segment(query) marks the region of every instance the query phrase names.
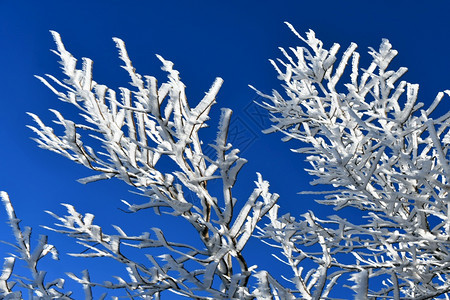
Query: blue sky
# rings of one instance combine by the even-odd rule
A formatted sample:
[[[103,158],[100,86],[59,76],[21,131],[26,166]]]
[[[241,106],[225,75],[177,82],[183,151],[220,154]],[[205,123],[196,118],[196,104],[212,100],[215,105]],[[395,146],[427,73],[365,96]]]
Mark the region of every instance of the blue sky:
[[[407,81],[420,84],[419,100],[429,104],[438,92],[449,88],[450,51],[450,4],[446,1],[286,1],[139,1],[135,0],[85,1],[12,1],[0,0],[0,168],[0,189],[8,192],[24,225],[32,225],[37,233],[50,234],[50,241],[58,246],[62,252],[80,248],[71,240],[46,231],[38,226],[51,224],[52,220],[43,210],[64,213],[61,202],[74,204],[81,212],[94,212],[98,223],[109,229],[108,224],[116,224],[135,232],[138,225],[144,230],[157,226],[169,232],[176,238],[183,226],[168,217],[156,218],[149,212],[137,217],[120,213],[120,199],[135,200],[139,197],[129,193],[126,185],[115,180],[81,185],[74,180],[93,174],[89,170],[53,153],[39,149],[31,139],[33,133],[24,126],[33,123],[25,112],[33,112],[49,123],[50,119],[49,108],[54,108],[69,116],[75,112],[69,105],[59,102],[53,94],[33,76],[48,73],[61,78],[57,57],[48,50],[55,48],[49,30],[59,31],[68,50],[77,58],[88,57],[94,60],[94,79],[111,87],[126,86],[129,80],[121,68],[112,37],[119,37],[124,40],[134,65],[141,74],[151,74],[165,80],[155,53],[174,62],[187,88],[187,97],[194,103],[200,99],[216,77],[222,77],[225,81],[212,112],[211,124],[213,128],[222,107],[228,107],[234,110],[233,142],[249,162],[240,174],[237,194],[244,200],[252,188],[258,171],[271,183],[271,190],[281,195],[280,201],[283,211],[297,215],[308,210],[320,210],[321,215],[331,213],[331,208],[318,207],[312,198],[295,194],[306,189],[311,178],[303,171],[304,164],[301,156],[289,152],[289,145],[279,141],[280,135],[265,136],[260,132],[270,124],[252,102],[257,98],[248,83],[265,92],[281,88],[268,58],[281,57],[278,47],[296,46],[302,44],[282,22],[289,21],[300,33],[312,28],[328,48],[336,41],[344,48],[352,41],[359,45],[359,52],[367,59],[367,47],[378,47],[382,38],[388,38],[399,53],[393,67],[408,66]],[[98,269],[100,282],[112,273],[105,265],[64,258],[61,264],[48,263],[48,270],[76,272],[85,268]],[[272,266],[269,249],[256,243],[250,247],[255,264]],[[0,238],[7,240],[11,239],[5,213],[0,211]],[[10,250],[6,246],[0,245],[0,254]],[[450,108],[449,100],[441,108]]]

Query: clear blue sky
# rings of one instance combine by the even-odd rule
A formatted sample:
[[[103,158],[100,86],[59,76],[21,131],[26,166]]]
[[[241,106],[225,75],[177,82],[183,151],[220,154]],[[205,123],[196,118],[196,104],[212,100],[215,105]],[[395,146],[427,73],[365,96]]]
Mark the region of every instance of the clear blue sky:
[[[119,225],[133,233],[139,233],[135,226],[143,224],[142,231],[154,226],[162,228],[175,239],[183,227],[168,217],[157,218],[147,211],[137,216],[120,213],[120,199],[139,201],[138,196],[128,193],[128,186],[115,180],[82,185],[74,180],[93,174],[89,170],[53,153],[39,149],[31,139],[33,133],[24,126],[33,123],[25,112],[34,112],[50,124],[49,108],[56,108],[69,117],[75,110],[67,104],[60,103],[52,93],[33,76],[48,73],[61,77],[57,59],[48,49],[55,47],[48,30],[54,30],[60,33],[67,48],[77,58],[88,57],[94,60],[94,80],[112,87],[126,86],[129,80],[121,68],[112,37],[121,37],[125,42],[134,65],[141,74],[153,74],[164,80],[156,54],[174,62],[187,88],[187,96],[194,103],[198,101],[216,77],[221,77],[225,80],[212,115],[214,125],[222,107],[228,107],[234,110],[234,145],[243,150],[242,156],[250,161],[240,174],[237,194],[243,202],[252,188],[258,171],[271,183],[271,191],[281,194],[280,203],[285,213],[289,211],[296,215],[318,207],[311,197],[296,195],[298,191],[308,189],[309,176],[303,171],[303,157],[289,152],[289,146],[279,141],[280,135],[264,136],[260,131],[268,126],[267,120],[261,118],[252,102],[257,96],[247,85],[250,84],[265,92],[281,88],[268,58],[280,57],[278,47],[296,46],[301,43],[282,22],[289,21],[300,33],[312,28],[328,47],[337,41],[343,48],[353,41],[359,45],[359,51],[366,59],[368,46],[378,48],[381,38],[388,38],[399,53],[393,66],[405,66],[409,68],[406,79],[421,86],[419,97],[422,102],[429,103],[439,91],[450,89],[450,19],[448,15],[450,4],[446,1],[286,1],[140,1],[132,0],[24,1],[0,0],[0,169],[0,189],[8,192],[24,225],[32,225],[37,233],[50,234],[50,239],[62,252],[79,249],[71,240],[46,231],[37,225],[52,225],[52,220],[43,210],[64,213],[61,202],[74,204],[81,212],[94,212],[98,223],[108,230],[111,223]],[[63,256],[63,263],[48,262],[48,270],[71,271],[78,273],[85,268],[98,269],[97,281],[111,279],[109,265],[70,259]],[[268,268],[276,262],[270,256],[270,249],[256,242],[250,246],[254,260],[249,263]],[[10,231],[5,222],[5,213],[0,211],[0,239],[11,240]],[[328,214],[331,208],[320,208],[320,214]],[[11,249],[0,245],[0,254]]]

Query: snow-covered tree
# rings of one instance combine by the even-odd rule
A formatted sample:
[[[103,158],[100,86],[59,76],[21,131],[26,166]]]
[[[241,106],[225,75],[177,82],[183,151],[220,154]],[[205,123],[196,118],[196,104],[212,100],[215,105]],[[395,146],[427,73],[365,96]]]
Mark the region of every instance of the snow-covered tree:
[[[284,140],[298,140],[302,142],[301,147],[292,151],[305,154],[312,168],[306,171],[317,178],[311,184],[327,184],[333,187],[321,203],[334,206],[337,211],[347,207],[357,208],[361,222],[353,222],[336,215],[323,220],[308,211],[299,222],[290,216],[277,217],[275,207],[269,214],[271,222],[262,232],[263,237],[275,241],[295,274],[292,281],[304,299],[326,298],[338,278],[348,272],[355,283],[358,299],[381,299],[385,298],[404,299],[431,299],[449,292],[450,209],[449,186],[450,111],[431,117],[445,93],[439,93],[429,108],[423,110],[423,104],[417,102],[419,85],[398,80],[408,69],[389,70],[388,65],[397,54],[387,39],[383,40],[378,51],[370,49],[373,61],[366,69],[360,68],[356,44],[351,44],[344,52],[339,62],[336,56],[340,46],[336,43],[327,51],[311,30],[304,39],[290,26],[293,31],[309,48],[300,47],[291,49],[291,54],[282,49],[285,61],[272,62],[285,89],[286,98],[276,92],[271,95],[259,94],[271,101],[263,104],[273,115],[274,126],[266,132],[282,131],[285,135]],[[348,72],[349,82],[339,83],[351,58],[351,68]],[[312,260],[318,266],[305,272],[303,260]],[[370,284],[380,277],[382,285]]]
[[[85,183],[116,177],[130,185],[148,200],[144,203],[124,203],[130,212],[152,209],[156,214],[164,212],[183,219],[194,228],[201,243],[187,244],[168,240],[160,227],[134,237],[115,225],[115,233],[108,233],[94,222],[94,214],[79,214],[73,205],[65,204],[69,215],[61,216],[50,213],[58,220],[53,230],[75,239],[90,251],[71,255],[86,257],[106,257],[122,262],[130,278],[117,277],[117,282],[92,282],[87,270],[81,275],[67,274],[83,286],[87,298],[92,299],[91,288],[124,289],[130,298],[158,299],[170,291],[196,299],[337,299],[342,287],[353,288],[357,299],[416,299],[447,298],[450,290],[450,232],[449,183],[450,111],[441,114],[434,112],[445,94],[440,92],[427,110],[417,101],[418,85],[399,80],[408,69],[389,70],[388,66],[397,53],[387,40],[383,40],[378,51],[371,48],[372,63],[366,68],[360,68],[356,44],[351,44],[340,56],[338,43],[326,50],[311,30],[303,37],[288,24],[291,29],[307,46],[282,50],[285,60],[272,61],[285,90],[285,96],[275,91],[270,95],[257,91],[267,102],[259,103],[271,113],[273,124],[265,133],[282,132],[284,141],[299,140],[298,147],[292,151],[305,154],[312,167],[306,171],[315,178],[311,184],[327,184],[333,186],[319,202],[334,206],[336,210],[351,210],[360,216],[349,220],[340,215],[319,218],[311,210],[297,219],[290,215],[278,215],[277,194],[269,192],[269,183],[256,174],[253,192],[245,199],[238,199],[232,194],[238,173],[246,162],[226,139],[232,111],[223,108],[213,147],[216,152],[208,155],[199,133],[204,126],[223,80],[217,77],[203,99],[193,107],[187,101],[185,87],[172,63],[158,56],[168,76],[167,82],[159,84],[153,76],[142,76],[135,71],[122,40],[114,38],[125,69],[130,76],[133,89],[120,88],[120,94],[92,80],[92,61],[83,57],[82,69],[77,69],[77,61],[65,48],[58,33],[52,32],[66,79],[60,80],[51,75],[38,78],[62,100],[76,107],[84,121],[73,122],[54,109],[56,123],[65,129],[61,136],[31,113],[38,126],[30,128],[39,136],[36,140],[40,147],[60,154],[94,171],[94,175],[79,181]],[[40,299],[70,299],[70,292],[63,292],[63,278],[45,282],[45,272],[38,270],[37,262],[48,253],[58,254],[42,235],[36,250],[30,248],[31,228],[21,229],[7,193],[1,195],[16,239],[17,255],[7,257],[0,278],[0,298],[19,299],[24,296],[15,286],[21,286]],[[293,270],[281,277],[247,263],[244,248],[251,237],[258,238],[276,248],[274,254]],[[165,254],[159,257],[146,254],[148,264],[141,264],[126,252],[131,248],[161,248]],[[23,259],[31,271],[31,278],[14,276],[14,261]],[[172,160],[173,169],[168,171],[160,164]],[[186,197],[188,192],[196,196],[198,202]],[[220,185],[221,189],[211,188],[213,182]]]

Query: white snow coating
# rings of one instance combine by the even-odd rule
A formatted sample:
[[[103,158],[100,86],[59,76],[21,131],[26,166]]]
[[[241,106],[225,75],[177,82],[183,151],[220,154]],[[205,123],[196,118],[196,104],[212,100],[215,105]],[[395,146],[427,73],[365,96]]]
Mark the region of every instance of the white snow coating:
[[[360,68],[357,46],[354,42],[339,56],[339,43],[327,50],[311,29],[304,38],[288,23],[289,27],[307,46],[280,50],[285,59],[271,61],[285,90],[284,96],[275,90],[270,96],[257,91],[267,102],[261,103],[272,115],[273,126],[265,133],[282,132],[284,141],[299,140],[306,146],[292,150],[304,155],[312,167],[306,171],[314,178],[312,185],[327,184],[331,189],[320,202],[337,210],[349,207],[359,210],[363,220],[356,224],[337,215],[320,220],[312,211],[296,218],[288,214],[279,216],[278,195],[269,191],[269,184],[258,172],[253,190],[246,201],[234,199],[233,190],[239,172],[246,162],[227,140],[232,110],[222,109],[213,155],[207,156],[198,132],[204,127],[223,81],[218,77],[201,101],[191,109],[185,93],[185,87],[173,63],[158,56],[168,77],[167,82],[159,84],[155,78],[138,74],[132,64],[122,40],[114,38],[123,66],[130,76],[133,89],[121,88],[119,93],[92,80],[92,60],[83,57],[81,69],[77,69],[77,60],[66,50],[58,33],[52,32],[66,80],[61,81],[50,75],[38,78],[62,101],[70,103],[79,110],[84,122],[76,123],[53,109],[57,124],[65,129],[60,137],[36,115],[30,113],[37,126],[29,126],[36,134],[39,147],[56,152],[92,170],[95,174],[78,181],[87,183],[114,177],[125,182],[147,197],[147,203],[136,204],[124,202],[132,213],[151,208],[157,213],[163,211],[182,218],[195,229],[202,243],[201,247],[169,241],[160,227],[133,237],[116,225],[116,233],[110,234],[94,223],[94,214],[79,214],[74,206],[64,203],[69,215],[63,217],[50,213],[58,222],[53,230],[74,238],[90,251],[71,255],[85,257],[108,257],[123,263],[130,278],[117,277],[118,282],[93,283],[87,270],[80,276],[70,273],[69,277],[82,284],[87,299],[92,299],[92,287],[126,289],[134,298],[159,299],[161,292],[168,291],[196,299],[334,299],[333,289],[348,287],[355,293],[355,299],[428,299],[449,296],[450,229],[449,186],[450,111],[436,118],[430,117],[448,91],[440,93],[427,110],[417,101],[419,85],[399,80],[408,69],[388,70],[389,65],[398,52],[383,38],[379,50],[369,49],[373,60],[368,67]],[[2,191],[2,197],[16,241],[17,257],[6,257],[0,279],[0,298],[20,299],[21,295],[12,288],[17,282],[42,299],[71,299],[68,293],[61,293],[63,279],[45,283],[44,272],[37,269],[39,259],[51,252],[56,258],[56,251],[43,235],[34,250],[30,249],[31,228],[21,229],[8,195]],[[266,270],[247,265],[245,248],[250,238],[256,236],[280,252],[273,255],[291,268],[293,274],[277,279]],[[148,264],[135,261],[124,254],[127,247],[164,249],[167,253],[157,258],[147,254]],[[31,284],[26,285],[12,276],[16,259],[25,260],[32,273]],[[171,159],[177,168],[166,174],[157,163],[163,158]],[[102,143],[102,147],[88,146],[90,140],[80,134],[81,129]],[[220,194],[207,188],[210,181],[221,183]],[[184,197],[188,191],[199,200],[194,202]]]

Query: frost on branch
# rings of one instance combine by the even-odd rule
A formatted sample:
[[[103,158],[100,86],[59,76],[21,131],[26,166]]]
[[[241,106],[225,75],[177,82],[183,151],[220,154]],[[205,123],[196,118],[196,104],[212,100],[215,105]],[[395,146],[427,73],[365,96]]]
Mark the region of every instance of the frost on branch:
[[[262,230],[262,237],[274,240],[295,274],[293,282],[304,299],[317,299],[328,296],[331,287],[335,285],[338,278],[345,274],[356,283],[357,299],[374,299],[378,297],[400,299],[427,299],[440,296],[447,297],[450,290],[450,237],[449,176],[450,118],[449,105],[440,102],[449,91],[439,93],[427,109],[418,100],[419,85],[400,80],[408,69],[389,70],[389,65],[397,53],[385,38],[378,49],[370,49],[372,63],[366,68],[360,68],[356,44],[352,43],[342,54],[338,56],[339,44],[334,44],[328,51],[312,30],[303,37],[288,24],[292,30],[307,46],[281,50],[285,60],[272,61],[285,90],[286,97],[275,91],[270,95],[259,93],[269,101],[262,104],[272,115],[273,126],[265,133],[282,132],[284,141],[297,140],[301,142],[301,147],[292,151],[304,154],[311,167],[307,172],[314,176],[313,185],[326,184],[334,187],[320,203],[334,206],[337,211],[350,206],[359,210],[363,221],[353,222],[334,215],[323,221],[309,212],[299,222],[288,216],[279,217],[274,209],[270,217],[271,224]],[[306,273],[300,263],[306,259],[319,265]],[[319,252],[311,251],[320,248]]]
[[[95,175],[79,180],[84,183],[115,177],[138,189],[146,198],[148,202],[136,204],[125,203],[131,212],[152,208],[158,214],[162,211],[182,218],[195,228],[202,243],[202,247],[168,241],[161,229],[155,228],[138,236],[130,236],[117,225],[115,234],[107,234],[100,226],[93,224],[94,214],[79,214],[73,206],[67,204],[68,215],[63,217],[52,214],[58,221],[54,230],[75,238],[90,251],[77,256],[90,257],[109,257],[124,264],[129,275],[129,280],[117,276],[118,282],[93,283],[86,271],[81,278],[74,274],[69,276],[83,285],[88,295],[92,286],[126,289],[130,295],[152,298],[167,290],[190,297],[201,299],[251,299],[255,297],[247,286],[255,266],[248,266],[242,252],[260,220],[274,205],[279,196],[268,191],[268,183],[258,174],[256,186],[246,202],[238,201],[233,195],[232,190],[239,171],[247,161],[239,156],[239,151],[226,141],[232,111],[223,108],[216,140],[212,146],[216,152],[213,158],[203,153],[199,130],[204,127],[218,91],[222,84],[222,79],[217,78],[203,98],[195,107],[190,107],[178,71],[173,69],[173,63],[157,56],[168,75],[168,81],[161,84],[152,76],[142,76],[134,70],[122,40],[114,38],[120,57],[130,77],[133,90],[121,87],[118,93],[104,85],[99,84],[92,79],[92,60],[83,57],[82,69],[77,69],[77,61],[65,48],[57,32],[52,32],[58,49],[53,52],[60,57],[63,72],[68,78],[60,80],[50,75],[38,78],[58,96],[59,100],[72,104],[79,110],[84,122],[75,122],[64,117],[60,112],[52,110],[56,117],[56,123],[64,128],[64,135],[58,135],[35,115],[30,114],[38,125],[30,128],[39,136],[36,140],[40,147],[56,152],[94,171]],[[147,255],[148,265],[143,265],[127,255],[127,247],[144,248],[161,248],[167,253],[159,257]],[[172,160],[178,168],[166,173],[160,167],[160,160]],[[216,196],[208,187],[209,181],[221,181],[222,190]],[[199,200],[194,202],[186,199],[185,193],[193,193]],[[101,143],[101,148],[88,145],[93,138]],[[187,262],[196,268],[184,267]]]
[[[65,279],[59,278],[50,282],[45,282],[46,272],[38,269],[37,265],[40,260],[50,253],[53,259],[58,259],[58,253],[55,247],[47,243],[47,236],[41,236],[37,245],[33,250],[31,246],[31,228],[26,226],[23,231],[19,225],[20,221],[17,217],[8,195],[6,192],[0,192],[2,201],[8,216],[8,221],[12,229],[15,240],[15,244],[3,242],[13,247],[16,253],[12,254],[4,259],[5,260],[0,278],[0,299],[24,299],[21,290],[28,292],[27,299],[70,299],[71,292],[64,293],[60,291],[63,287]],[[15,264],[23,262],[30,272],[30,277],[22,275],[19,276],[17,270],[15,273]]]

